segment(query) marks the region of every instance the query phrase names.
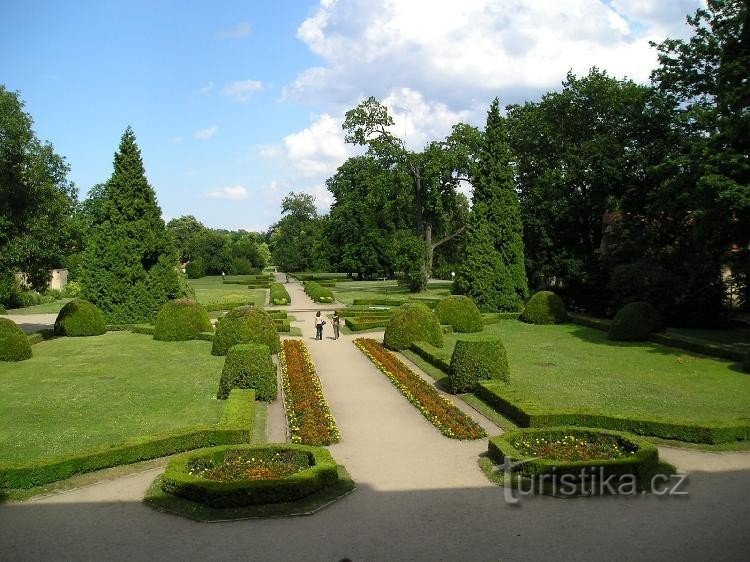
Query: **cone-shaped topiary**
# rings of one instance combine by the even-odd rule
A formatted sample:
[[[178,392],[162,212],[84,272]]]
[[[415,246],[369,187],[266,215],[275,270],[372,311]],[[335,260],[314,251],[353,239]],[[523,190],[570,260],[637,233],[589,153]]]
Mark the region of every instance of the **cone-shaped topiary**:
[[[479,332],[483,330],[483,323],[481,314],[478,308],[472,299],[466,296],[450,296],[440,301],[434,311],[441,324],[447,324],[452,326],[454,331],[466,333],[473,332]]]
[[[407,348],[415,341],[425,341],[437,347],[443,347],[443,335],[439,320],[427,306],[421,303],[405,303],[394,312],[385,330],[384,339],[384,346],[393,350],[402,350]]]
[[[114,171],[108,182],[89,198],[92,223],[82,261],[82,296],[102,309],[109,323],[128,324],[153,322],[161,306],[170,299],[184,297],[179,284],[177,268],[178,257],[172,238],[167,232],[155,194],[146,177],[142,159],[133,131],[129,126],[122,137],[119,149],[114,158]]]
[[[164,341],[183,341],[195,339],[199,333],[212,331],[213,329],[207,310],[195,301],[190,299],[175,299],[164,304],[158,313],[155,324],[154,339]]]
[[[532,324],[552,324],[565,322],[567,319],[567,314],[565,306],[561,298],[551,291],[540,291],[532,295],[519,319],[524,322]]]
[[[242,306],[229,311],[217,324],[213,342],[212,355],[226,355],[231,346],[242,343],[259,343],[267,345],[271,353],[277,353],[281,348],[280,339],[273,319],[268,313],[261,309],[257,309],[252,306]]]
[[[662,318],[659,312],[650,304],[646,302],[633,302],[622,307],[617,313],[610,327],[608,334],[609,339],[615,341],[646,341],[651,332],[657,332],[665,330]]]
[[[506,126],[499,109],[499,102],[496,97],[488,111],[485,131],[479,158],[479,170],[474,182],[471,213],[464,236],[466,252],[462,265],[458,270],[453,288],[454,293],[467,295],[473,298],[479,309],[485,312],[507,311],[511,312],[520,311],[528,294],[524,255],[523,228],[519,201],[513,176],[512,157],[508,144]]]
[[[0,361],[19,361],[28,359],[32,357],[32,352],[30,343],[25,333],[12,320],[5,318],[0,318]]]
[[[256,400],[271,401],[277,397],[277,370],[272,360],[269,348],[263,344],[249,343],[233,345],[227,352],[216,398],[226,399],[233,388],[252,389],[256,390]]]
[[[54,327],[54,331],[55,335],[62,336],[79,337],[100,335],[106,332],[106,320],[103,312],[93,304],[83,299],[76,299],[69,302],[62,308],[57,317]]]
[[[454,349],[451,360],[449,376],[451,391],[455,393],[470,392],[474,390],[479,380],[488,380],[493,379],[509,382],[510,378],[506,349],[500,339],[473,341],[458,340]]]

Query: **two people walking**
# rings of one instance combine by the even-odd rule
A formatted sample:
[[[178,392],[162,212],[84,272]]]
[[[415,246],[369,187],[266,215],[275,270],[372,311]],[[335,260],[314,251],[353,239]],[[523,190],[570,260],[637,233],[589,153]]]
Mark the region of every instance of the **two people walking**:
[[[320,311],[318,311],[315,318],[316,336],[316,340],[323,340],[323,327],[326,323],[322,316]],[[340,318],[335,312],[331,319],[334,333],[334,339],[339,339],[340,331]]]

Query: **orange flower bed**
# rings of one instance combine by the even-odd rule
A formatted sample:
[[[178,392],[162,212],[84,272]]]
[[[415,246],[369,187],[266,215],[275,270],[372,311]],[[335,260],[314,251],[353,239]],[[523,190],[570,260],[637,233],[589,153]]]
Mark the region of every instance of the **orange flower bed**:
[[[474,420],[459,409],[449,400],[438,393],[435,388],[411,370],[401,361],[375,340],[366,338],[357,338],[355,344],[391,381],[408,400],[437,428],[446,436],[457,439],[478,439],[486,436],[485,431]]]
[[[282,373],[282,383],[286,413],[292,442],[310,445],[328,445],[339,441],[340,434],[323,394],[322,388],[310,355],[304,342],[297,340],[284,340],[282,343],[283,351],[279,356]]]

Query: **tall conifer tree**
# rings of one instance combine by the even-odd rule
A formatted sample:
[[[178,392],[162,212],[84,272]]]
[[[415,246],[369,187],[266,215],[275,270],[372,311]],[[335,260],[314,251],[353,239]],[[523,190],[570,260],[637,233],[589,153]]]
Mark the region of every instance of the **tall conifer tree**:
[[[101,308],[110,323],[138,323],[152,320],[163,303],[180,295],[178,279],[176,250],[166,230],[154,191],[147,181],[140,152],[132,129],[128,127],[122,137],[119,150],[114,157],[114,173],[104,188],[98,207],[99,213],[84,255],[83,270],[83,296]]]
[[[478,173],[474,183],[473,203],[466,236],[466,257],[456,277],[454,292],[471,296],[482,311],[520,311],[528,294],[528,287],[524,262],[523,229],[518,198],[514,185],[505,125],[499,111],[499,100],[495,98],[488,113]]]

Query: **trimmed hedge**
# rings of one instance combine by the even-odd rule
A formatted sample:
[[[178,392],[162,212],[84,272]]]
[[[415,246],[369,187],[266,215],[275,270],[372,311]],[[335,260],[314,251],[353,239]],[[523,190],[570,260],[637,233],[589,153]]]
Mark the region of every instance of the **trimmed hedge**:
[[[608,333],[608,339],[615,341],[647,341],[651,332],[662,332],[665,328],[661,315],[652,305],[646,302],[633,302],[624,306],[618,311],[613,320]]]
[[[19,326],[9,319],[5,318],[0,318],[0,361],[20,361],[28,359],[32,357],[32,351],[29,339]]]
[[[591,428],[549,427],[545,428],[524,429],[508,432],[490,439],[488,445],[488,455],[496,464],[503,464],[506,458],[515,463],[515,472],[525,476],[547,474],[560,476],[567,475],[578,477],[584,469],[590,475],[592,469],[601,468],[601,473],[597,472],[597,476],[612,477],[631,475],[639,479],[649,475],[658,465],[658,450],[656,446],[645,440],[623,432]],[[571,435],[577,438],[591,440],[603,437],[614,441],[624,449],[633,451],[632,454],[615,458],[580,461],[567,461],[533,456],[523,453],[517,448],[520,440],[525,439],[547,438],[556,439]]]
[[[213,302],[202,305],[207,312],[225,311],[246,306],[254,306],[255,299],[244,299],[240,300],[231,300],[219,302]]]
[[[338,473],[336,465],[330,453],[325,448],[291,444],[223,446],[185,454],[173,458],[162,476],[162,491],[216,508],[288,502],[300,499],[338,482]],[[306,456],[311,467],[283,478],[274,480],[249,480],[227,481],[212,480],[200,477],[191,473],[194,467],[214,466],[222,463],[226,455],[234,451],[245,452],[263,457],[282,451],[295,451]]]
[[[78,474],[170,455],[184,451],[219,445],[250,442],[253,432],[255,397],[254,391],[236,389],[230,393],[220,423],[216,425],[195,426],[179,430],[131,439],[114,446],[105,446],[42,460],[26,465],[0,465],[0,488],[10,488],[27,489],[47,483],[65,479]]]
[[[449,377],[452,393],[470,392],[474,390],[479,380],[500,380],[508,383],[510,379],[506,348],[500,339],[472,341],[457,340],[451,359]]]
[[[501,313],[486,313],[482,314],[482,320],[484,325],[496,324],[505,319],[518,319],[521,313],[519,312],[505,312]]]
[[[425,342],[416,341],[412,343],[409,349],[414,352],[426,361],[435,367],[443,371],[447,376],[450,372],[450,365],[449,363],[434,355],[428,348],[433,346]]]
[[[478,308],[472,299],[466,296],[460,295],[454,295],[441,300],[436,306],[434,311],[441,324],[451,325],[455,332],[469,333],[474,332],[481,332],[483,328],[483,321],[482,316]]]
[[[429,308],[423,304],[413,303],[406,303],[394,312],[386,327],[383,342],[386,347],[393,350],[401,350],[409,348],[414,341],[425,341],[437,347],[443,347],[443,333],[439,320]]]
[[[532,324],[551,324],[562,323],[567,320],[567,312],[564,304],[561,298],[553,292],[549,291],[539,291],[530,297],[524,310],[519,317],[521,321]]]
[[[202,306],[192,299],[178,299],[169,301],[162,306],[156,318],[154,329],[154,339],[162,341],[184,341],[196,339],[199,333],[212,331],[213,327],[207,312]]]
[[[291,303],[291,298],[289,294],[283,284],[279,283],[272,283],[270,286],[270,302],[274,305],[286,305]]]
[[[305,293],[318,303],[332,303],[336,301],[332,291],[328,288],[324,287],[317,283],[312,281],[304,282],[304,287]]]
[[[230,347],[236,344],[245,343],[261,343],[267,346],[272,354],[278,353],[281,347],[280,341],[274,321],[266,311],[252,307],[239,307],[228,312],[217,324],[211,354],[216,355],[226,355]]]
[[[386,327],[390,320],[391,316],[384,316],[382,317],[346,317],[344,320],[346,326],[353,331],[362,331],[377,328],[382,328]]]
[[[61,336],[80,337],[100,335],[106,333],[106,319],[104,313],[97,307],[93,304],[83,299],[76,299],[67,303],[60,311],[54,325],[54,329],[55,335]]]
[[[436,298],[406,298],[402,299],[386,298],[374,298],[366,297],[364,298],[357,298],[353,299],[353,305],[357,306],[370,305],[374,305],[394,307],[398,307],[406,303],[411,302],[420,303],[434,309],[442,299]]]
[[[731,422],[713,425],[688,424],[659,420],[640,419],[632,417],[604,415],[571,411],[553,411],[540,409],[530,404],[520,404],[509,396],[509,386],[492,381],[479,381],[475,393],[478,397],[515,423],[521,427],[573,426],[592,427],[631,432],[631,433],[689,442],[714,444],[750,440],[750,422],[743,421]]]
[[[272,319],[276,320],[283,319],[287,319],[289,314],[285,311],[268,311],[268,313],[271,317]]]
[[[229,349],[225,359],[217,394],[217,399],[226,399],[229,395],[230,391],[235,388],[255,390],[256,399],[268,402],[274,400],[277,396],[277,370],[271,358],[269,348],[262,344],[249,343],[234,345]]]

